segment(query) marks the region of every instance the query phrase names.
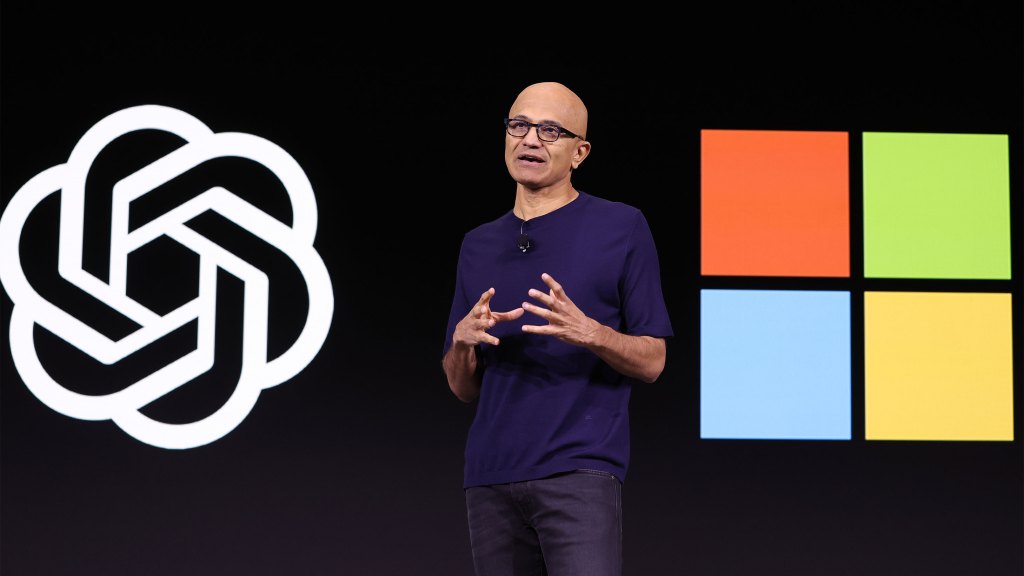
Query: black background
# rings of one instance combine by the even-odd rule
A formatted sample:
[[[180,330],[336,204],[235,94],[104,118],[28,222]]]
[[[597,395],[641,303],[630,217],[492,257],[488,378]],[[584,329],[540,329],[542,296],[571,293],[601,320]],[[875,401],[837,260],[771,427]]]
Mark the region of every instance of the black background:
[[[306,171],[316,192],[321,219],[315,244],[333,278],[336,308],[330,334],[316,360],[294,379],[265,391],[240,427],[210,445],[183,451],[157,449],[133,439],[109,422],[84,422],[57,414],[31,395],[14,369],[7,340],[11,302],[4,293],[0,396],[0,573],[13,576],[44,574],[292,574],[469,575],[472,570],[461,485],[462,451],[473,408],[451,396],[439,363],[459,243],[464,232],[511,209],[515,188],[503,165],[501,119],[523,86],[554,79],[574,89],[588,104],[593,153],[573,180],[578,188],[643,209],[658,243],[667,303],[676,330],[665,371],[656,384],[635,387],[631,406],[633,459],[624,490],[626,575],[1020,575],[1024,566],[1024,464],[1018,408],[1013,442],[867,442],[863,439],[862,372],[854,368],[854,436],[849,442],[715,441],[699,440],[698,290],[730,283],[699,278],[700,129],[712,128],[850,131],[852,160],[863,131],[1000,133],[1010,135],[1014,281],[944,288],[1013,291],[1016,356],[1021,352],[1021,154],[1024,129],[1024,7],[1019,3],[791,3],[755,9],[733,4],[668,13],[621,8],[607,14],[556,14],[548,7],[518,6],[475,22],[470,9],[433,7],[424,14],[390,5],[357,13],[290,2],[277,5],[141,4],[130,10],[5,6],[0,13],[0,197],[4,205],[31,176],[66,160],[79,137],[104,116],[132,105],[160,104],[185,110],[218,132],[254,133],[286,149]],[[222,277],[216,369],[149,410],[168,421],[203,416],[229,393],[237,373],[240,285]],[[195,225],[234,247],[271,276],[271,346],[283,347],[302,324],[287,310],[303,306],[303,286],[281,254],[212,218]],[[159,309],[195,293],[194,261],[169,245],[152,247],[130,270],[133,295]],[[41,291],[71,311],[89,308],[54,275],[58,202],[52,201],[29,223],[22,255]],[[39,348],[85,391],[102,394],[130,383],[139,365],[104,371],[37,328]],[[201,182],[236,182],[255,204],[287,220],[279,189],[251,166],[226,161],[209,167]],[[166,142],[142,137],[107,164],[109,183],[165,152]],[[853,241],[853,302],[869,284],[858,277],[859,247]],[[102,252],[87,244],[87,266],[103,274]],[[97,328],[122,331],[98,310]],[[1015,369],[1015,398],[1022,396],[1019,362]]]

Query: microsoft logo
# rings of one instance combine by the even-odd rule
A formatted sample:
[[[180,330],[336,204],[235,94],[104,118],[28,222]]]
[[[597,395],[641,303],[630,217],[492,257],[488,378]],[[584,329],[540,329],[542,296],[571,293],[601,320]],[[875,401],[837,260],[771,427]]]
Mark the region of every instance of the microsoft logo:
[[[701,437],[723,439],[797,439],[848,440],[861,434],[868,440],[1013,440],[1013,409],[1011,231],[1008,135],[974,134],[739,130],[702,130],[701,135],[701,290],[700,295]]]

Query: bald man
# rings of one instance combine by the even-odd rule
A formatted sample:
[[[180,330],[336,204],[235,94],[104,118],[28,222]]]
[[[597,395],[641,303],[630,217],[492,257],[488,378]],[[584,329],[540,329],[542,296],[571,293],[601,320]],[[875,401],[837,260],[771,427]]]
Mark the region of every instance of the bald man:
[[[455,291],[443,351],[442,365],[454,396],[465,402],[478,402],[466,445],[464,479],[473,560],[478,576],[536,574],[621,575],[621,489],[629,461],[629,398],[633,382],[655,382],[665,366],[666,338],[673,335],[661,288],[658,256],[647,221],[638,209],[575,189],[570,179],[591,152],[587,135],[588,111],[582,100],[566,86],[552,81],[527,86],[516,98],[505,121],[505,162],[517,189],[512,210],[466,233],[459,254]]]

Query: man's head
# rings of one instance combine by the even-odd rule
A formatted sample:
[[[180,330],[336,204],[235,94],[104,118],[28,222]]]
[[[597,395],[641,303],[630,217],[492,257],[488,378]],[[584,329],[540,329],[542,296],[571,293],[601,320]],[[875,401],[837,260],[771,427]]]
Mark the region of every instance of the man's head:
[[[554,141],[543,141],[536,127],[529,127],[525,135],[517,137],[506,133],[505,146],[505,161],[511,176],[521,185],[530,189],[538,189],[569,182],[572,171],[580,165],[589,153],[591,144],[586,141],[588,115],[587,110],[581,99],[564,85],[553,82],[544,82],[531,85],[524,89],[511,106],[508,118],[535,124],[550,124],[571,132],[575,137],[563,133]]]

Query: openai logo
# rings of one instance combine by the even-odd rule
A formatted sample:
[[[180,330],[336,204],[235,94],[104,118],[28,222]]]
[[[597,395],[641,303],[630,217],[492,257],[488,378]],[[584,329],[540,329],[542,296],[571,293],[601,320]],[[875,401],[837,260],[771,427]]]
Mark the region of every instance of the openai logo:
[[[326,267],[313,246],[318,216],[312,187],[303,170],[288,153],[265,139],[245,133],[216,133],[191,115],[169,107],[147,105],[125,109],[104,118],[84,134],[65,164],[54,166],[33,177],[14,195],[0,220],[0,279],[14,304],[10,320],[10,344],[15,366],[30,391],[47,406],[64,415],[85,420],[110,420],[135,439],[154,446],[171,449],[193,448],[218,440],[236,428],[252,410],[262,390],[289,380],[303,370],[318,353],[328,333],[334,308],[332,284]],[[241,337],[241,364],[237,383],[218,408],[187,422],[169,422],[146,415],[143,408],[211,370],[217,331],[218,275],[227,273],[245,286],[240,307],[244,327],[233,327]],[[117,181],[110,192],[109,277],[102,279],[83,268],[83,232],[94,223],[86,223],[86,181],[95,160],[117,138],[143,130],[162,133],[185,143]],[[305,288],[308,305],[293,312],[306,316],[296,335],[269,359],[267,334],[272,279],[267,273],[187,225],[193,219],[211,212],[283,253],[297,269]],[[162,207],[157,216],[139,225],[139,218],[132,217],[133,202],[204,164],[221,158],[241,158],[261,166],[280,180],[290,205],[291,222],[283,222],[222,186],[200,187],[199,192],[178,205]],[[31,284],[22,260],[34,247],[21,245],[26,227],[42,203],[56,193],[60,202],[56,265],[60,278],[132,322],[133,329],[118,338],[103,334],[70,311],[48,300]],[[74,374],[46,362],[51,356],[40,353],[35,330],[39,326],[98,363],[112,366],[187,325],[195,326],[195,343],[187,353],[136,374],[121,389],[105,394],[83,394],[74,384]],[[198,289],[190,284],[188,296],[170,310],[156,310],[129,296],[129,257],[155,241],[176,243],[198,263]],[[290,306],[291,302],[274,302],[275,307]]]

